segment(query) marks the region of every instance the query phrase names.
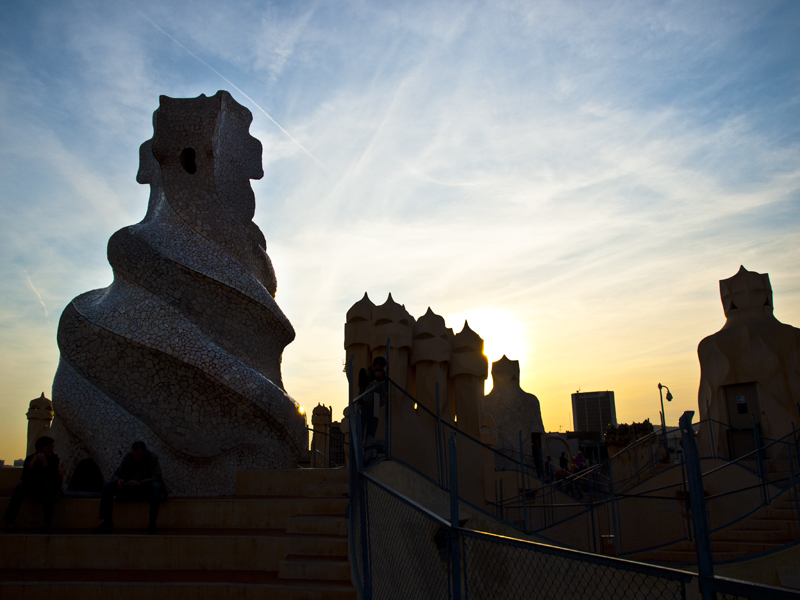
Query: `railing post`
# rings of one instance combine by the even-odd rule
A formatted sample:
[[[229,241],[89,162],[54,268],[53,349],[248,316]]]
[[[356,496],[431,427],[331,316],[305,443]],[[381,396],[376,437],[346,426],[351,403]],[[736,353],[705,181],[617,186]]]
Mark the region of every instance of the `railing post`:
[[[437,425],[436,431],[437,445],[437,457],[439,464],[439,476],[442,489],[447,489],[446,483],[445,468],[443,442],[441,418],[440,400],[439,383],[437,382],[435,387],[436,397]]]
[[[525,466],[524,468],[524,455],[523,434],[520,429],[519,434],[520,462],[520,471],[522,479],[521,490],[522,488],[522,498],[523,518],[524,532],[528,534],[528,521],[526,497]]]
[[[592,552],[597,553],[596,531],[595,518],[594,513],[593,490],[592,488],[594,487],[590,481],[589,490],[589,494],[590,508],[591,518],[592,540]]]
[[[360,494],[360,479],[357,467],[358,428],[356,424],[356,417],[357,405],[353,401],[353,367],[354,355],[351,355],[348,367],[349,379],[349,400],[350,442],[348,446],[349,464],[349,493],[351,501],[348,508],[349,514],[348,525],[350,538],[352,546],[352,555],[351,559],[354,566],[357,564],[355,559],[356,545],[354,526],[356,517],[360,519],[363,511]],[[362,571],[360,572],[356,568],[356,577],[360,579],[359,584],[363,585],[365,576],[364,572],[367,567],[363,560],[363,537],[362,541]],[[358,512],[357,516],[354,511]]]
[[[707,584],[713,581],[714,575],[710,535],[706,508],[701,467],[692,424],[693,411],[686,411],[680,418],[679,422],[686,465],[690,500],[695,532],[695,541],[698,559],[698,568],[702,596],[703,600],[713,600],[715,595],[711,586]]]
[[[354,410],[351,410],[355,440],[351,445],[355,458],[356,477],[357,481],[356,487],[357,503],[359,507],[359,516],[361,533],[362,573],[364,588],[363,592],[364,600],[372,600],[372,592],[370,548],[368,525],[366,487],[363,477],[363,453],[360,447],[362,434],[360,408],[357,404],[351,404]],[[354,471],[351,468],[351,479]]]
[[[391,460],[391,407],[392,409],[391,403],[392,389],[390,381],[390,346],[391,342],[390,338],[387,338],[386,347],[386,387],[386,406],[385,411],[386,429],[385,442],[386,446],[385,451],[386,460]]]
[[[611,459],[608,463],[610,486],[610,500],[612,523],[614,534],[615,557],[619,557],[620,539],[619,539],[616,514],[616,501],[614,489],[613,473],[612,468]]]
[[[649,436],[649,443],[651,463],[651,467],[653,472],[654,477],[656,472],[654,453],[653,448],[653,438],[654,432],[651,432]]]
[[[362,447],[362,442],[363,438],[361,420],[361,408],[360,403],[353,405],[352,417],[353,421],[353,433],[357,439],[353,440],[352,446],[355,453],[355,466],[359,475],[363,474],[364,470],[364,453]]]
[[[501,506],[500,517],[505,520],[504,501],[503,481],[502,476],[499,482],[500,496],[500,504]]]
[[[751,415],[753,426],[753,435],[756,453],[757,467],[759,477],[761,481],[762,494],[762,498],[764,505],[769,503],[768,493],[766,485],[766,476],[763,461],[760,436],[759,431],[759,425],[755,418],[755,415]]]
[[[706,403],[707,413],[708,427],[710,440],[712,451],[712,456],[717,459],[716,446],[714,442],[713,429],[713,422],[710,415],[709,401],[707,397],[705,401]]]
[[[310,467],[312,468],[316,468],[316,464],[317,460],[316,455],[316,437],[317,436],[313,435],[314,431],[315,430],[311,429],[312,434],[311,439],[311,444]],[[308,427],[307,430],[308,433]]]
[[[683,488],[685,509],[686,513],[686,528],[688,540],[692,542],[691,525],[690,527],[689,517],[690,513],[689,496],[686,484],[686,470],[685,455],[681,454],[681,487]]]
[[[352,470],[354,464],[353,445],[353,439],[355,435],[354,424],[355,420],[354,411],[355,410],[353,401],[354,397],[353,390],[354,385],[353,378],[354,372],[353,374],[355,354],[351,354],[348,364],[348,392],[349,396],[348,400],[350,428],[350,442],[348,446],[348,452],[350,463],[350,497],[353,498],[354,494]]]
[[[800,500],[798,497],[798,489],[794,466],[794,460],[793,453],[789,450],[789,459],[791,482],[791,489],[794,495],[795,505],[795,519],[796,517],[795,525],[796,537],[800,538]],[[792,423],[793,429],[794,431],[794,423]]]
[[[798,470],[800,473],[800,447],[798,447],[797,430],[793,422],[792,421],[793,433],[793,440],[795,455],[798,465]]]
[[[450,537],[452,569],[452,586],[453,600],[461,600],[461,589],[459,535],[458,530],[460,526],[459,521],[458,473],[456,442],[456,433],[452,432],[449,439],[450,471],[450,520],[451,526],[450,533]]]
[[[498,491],[498,481],[496,478],[494,482],[495,494],[495,516],[502,518],[500,514],[499,496]]]

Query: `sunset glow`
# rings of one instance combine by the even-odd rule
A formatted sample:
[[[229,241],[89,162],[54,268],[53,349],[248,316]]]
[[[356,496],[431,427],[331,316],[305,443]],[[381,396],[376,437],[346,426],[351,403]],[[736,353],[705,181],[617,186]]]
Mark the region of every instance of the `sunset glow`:
[[[724,325],[718,282],[745,268],[771,275],[777,319],[800,326],[800,35],[800,1],[641,2],[624,0],[557,2],[209,2],[74,3],[5,1],[0,26],[0,227],[0,458],[8,462],[24,457],[28,401],[50,390],[60,355],[55,337],[60,315],[73,297],[112,282],[106,247],[114,232],[145,218],[149,189],[136,183],[140,144],[151,137],[159,96],[194,97],[224,89],[254,114],[250,133],[262,142],[264,178],[251,182],[256,199],[254,221],[264,233],[277,279],[277,302],[294,327],[296,338],[283,352],[284,388],[308,414],[321,402],[340,420],[348,392],[342,365],[345,312],[366,293],[378,305],[390,294],[418,319],[430,307],[458,333],[466,320],[483,339],[490,362],[504,355],[520,362],[522,388],[538,397],[547,430],[570,430],[570,393],[614,389],[619,422],[659,418],[658,382],[668,385],[675,398],[666,408],[669,425],[685,410],[697,410],[698,342]]]
[[[486,394],[492,389],[491,364],[505,355],[512,360],[518,360],[524,365],[528,360],[528,337],[523,327],[509,312],[495,309],[475,309],[463,313],[446,317],[446,322],[457,334],[463,327],[464,321],[468,322],[470,327],[484,339],[484,354],[488,357],[489,367],[489,375],[485,387]]]

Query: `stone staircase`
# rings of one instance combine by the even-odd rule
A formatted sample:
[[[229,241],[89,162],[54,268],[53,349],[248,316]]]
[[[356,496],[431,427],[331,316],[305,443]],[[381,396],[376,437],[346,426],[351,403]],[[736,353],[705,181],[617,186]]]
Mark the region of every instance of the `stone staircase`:
[[[748,517],[711,535],[712,551],[715,563],[719,563],[743,559],[777,550],[787,545],[800,543],[800,536],[795,498],[796,491],[790,491],[777,498]],[[683,564],[696,563],[697,557],[694,542],[682,541],[663,548],[640,553],[627,557],[635,560],[667,564]]]
[[[654,467],[644,469],[635,477],[626,482],[624,485],[615,485],[615,492],[619,494],[624,493],[628,493],[641,484],[651,479],[653,479],[665,471],[670,470],[678,464],[674,462],[665,462],[655,461]]]
[[[146,535],[148,503],[116,503],[114,512],[115,532],[110,535],[91,535],[90,528],[98,524],[99,498],[64,498],[56,501],[52,530],[42,531],[41,505],[26,502],[17,521],[18,529],[0,532],[0,598],[26,598],[92,599],[195,598],[354,600],[357,594],[350,581],[346,513],[349,474],[343,469],[300,469],[277,471],[238,471],[236,496],[220,498],[171,498],[161,506],[158,535]],[[20,470],[3,469],[0,473],[0,510],[4,511]]]

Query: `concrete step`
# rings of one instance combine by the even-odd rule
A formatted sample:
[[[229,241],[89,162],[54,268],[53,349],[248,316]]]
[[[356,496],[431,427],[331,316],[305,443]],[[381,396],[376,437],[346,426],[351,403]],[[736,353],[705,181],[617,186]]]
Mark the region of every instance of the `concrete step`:
[[[174,600],[178,598],[189,598],[201,600],[218,600],[234,598],[239,600],[356,600],[356,592],[350,581],[301,580],[281,579],[276,571],[180,571],[149,570],[139,571],[92,570],[85,569],[47,570],[30,569],[22,570],[0,569],[0,596],[5,600],[50,600],[54,598],[61,600],[140,600],[144,598],[156,600]]]
[[[22,467],[2,467],[0,470],[0,496],[10,496],[13,492],[14,488],[20,483],[21,479]]]
[[[233,598],[240,600],[270,599],[351,600],[357,597],[350,580],[347,533],[348,475],[345,469],[311,469],[278,471],[246,471],[237,473],[237,496],[217,498],[171,498],[161,505],[158,534],[148,536],[144,529],[147,522],[147,502],[115,502],[114,511],[115,533],[108,535],[91,535],[90,528],[98,524],[99,498],[58,498],[55,506],[52,531],[41,531],[41,504],[25,502],[16,523],[22,527],[0,537],[0,598],[130,599],[183,597],[204,599]],[[0,480],[0,489],[10,494],[18,479],[18,473]],[[0,510],[5,510],[10,498],[0,498]]]
[[[793,506],[788,503],[779,505],[774,503],[773,504],[765,507],[765,516],[768,518],[781,519],[789,521],[795,519],[797,513]]]
[[[278,571],[280,561],[287,555],[328,556],[347,561],[348,540],[344,536],[287,534],[283,531],[261,530],[254,534],[224,530],[208,530],[162,531],[156,535],[148,535],[143,531],[117,531],[110,535],[93,535],[89,533],[65,533],[58,531],[47,533],[0,533],[0,563],[4,568],[17,569],[204,570],[247,570]]]
[[[775,541],[777,542],[761,541],[728,540],[722,541],[712,540],[712,553],[739,553],[746,556],[754,555],[775,550],[783,546],[787,542]]]
[[[338,469],[298,469],[276,470],[241,470],[237,472],[236,496],[304,496],[303,486],[325,483],[336,484],[344,484],[344,488],[340,488],[342,492],[347,493],[348,472],[346,468]],[[3,467],[0,471],[0,496],[10,496],[16,486],[20,481],[22,469],[18,468]]]
[[[728,528],[732,531],[751,531],[788,533],[790,535],[794,528],[794,523],[790,520],[765,518],[750,518],[735,524]]]
[[[664,564],[671,564],[675,565],[682,564],[692,564],[697,562],[697,555],[695,551],[683,550],[679,551],[665,550],[661,549],[626,557],[634,560]],[[747,555],[736,552],[713,552],[714,562],[721,562],[741,558]]]
[[[323,482],[325,483],[315,483],[305,485],[303,491],[305,497],[312,498],[349,498],[349,483]]]
[[[299,534],[336,535],[347,536],[347,519],[337,515],[302,515],[288,518],[286,524],[286,533],[293,534]]]
[[[728,541],[722,542],[712,541],[712,552],[715,562],[724,562],[773,551],[782,548],[788,542],[779,542],[775,543],[761,542]],[[688,548],[686,544],[682,542],[665,548],[638,553],[625,557],[633,560],[666,564],[697,564],[697,558],[695,547]]]
[[[349,562],[346,558],[332,557],[314,557],[303,555],[293,555],[289,554],[280,563],[278,573],[279,578],[286,579],[305,579],[335,581],[350,581],[350,567]]]
[[[303,495],[305,487],[309,485],[326,483],[335,484],[346,484],[349,480],[348,469],[298,469],[276,470],[237,470],[236,496],[296,496]]]
[[[779,542],[785,540],[786,536],[785,531],[779,530],[773,530],[767,531],[756,529],[737,529],[727,528],[712,534],[712,542],[733,540],[731,541],[757,542],[761,541],[774,542]]]
[[[169,499],[161,505],[158,521],[160,527],[169,528],[282,529],[291,516],[316,514],[344,516],[349,500],[345,498],[228,498],[179,498]],[[87,498],[65,498],[56,500],[52,522],[55,528],[91,528],[99,523],[99,499]],[[147,526],[149,504],[145,502],[114,502],[114,523],[120,528],[134,528]],[[33,527],[42,525],[41,504],[25,500],[16,523],[23,527]],[[5,511],[10,497],[0,498],[0,511]]]

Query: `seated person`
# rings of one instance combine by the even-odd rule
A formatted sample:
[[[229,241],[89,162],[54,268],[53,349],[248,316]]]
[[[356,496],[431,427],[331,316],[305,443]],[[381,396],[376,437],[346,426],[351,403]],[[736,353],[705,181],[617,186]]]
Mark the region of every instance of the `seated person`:
[[[16,487],[3,519],[7,522],[9,528],[13,526],[24,499],[41,500],[43,505],[44,524],[47,529],[51,526],[54,502],[56,495],[61,490],[62,478],[58,471],[59,463],[59,458],[54,452],[54,440],[46,436],[39,438],[35,443],[36,452],[25,459],[20,483]]]
[[[377,457],[378,449],[374,439],[379,423],[380,407],[385,406],[388,393],[387,386],[382,386],[369,396],[360,400],[361,408],[361,421],[364,434],[364,459],[366,464]],[[378,356],[373,361],[372,366],[360,370],[358,383],[360,395],[370,388],[386,379],[386,370],[387,362],[384,357]]]
[[[586,466],[587,462],[585,456],[580,450],[574,458],[574,462],[578,471],[582,471]]]
[[[150,500],[148,532],[152,534],[157,532],[156,523],[160,503],[162,496],[166,496],[167,490],[163,483],[158,457],[147,449],[144,441],[137,441],[133,443],[131,452],[124,457],[120,466],[111,477],[111,481],[105,483],[102,492],[99,517],[103,519],[103,523],[92,529],[93,533],[112,533],[114,528],[112,518],[114,497],[126,500]]]

